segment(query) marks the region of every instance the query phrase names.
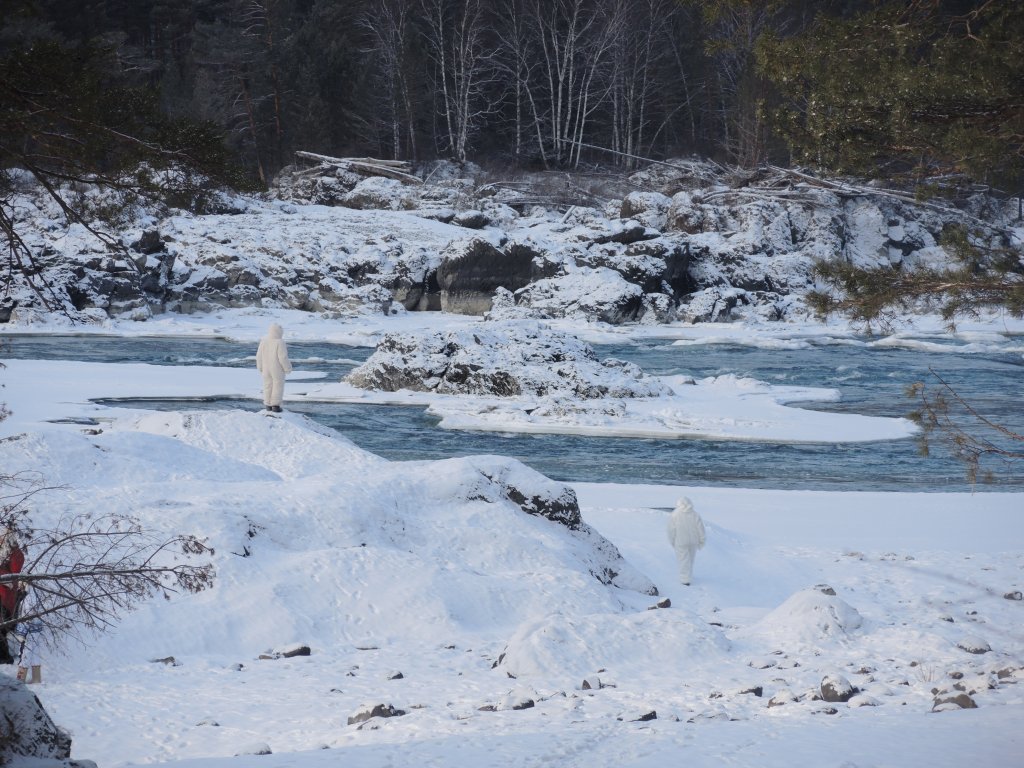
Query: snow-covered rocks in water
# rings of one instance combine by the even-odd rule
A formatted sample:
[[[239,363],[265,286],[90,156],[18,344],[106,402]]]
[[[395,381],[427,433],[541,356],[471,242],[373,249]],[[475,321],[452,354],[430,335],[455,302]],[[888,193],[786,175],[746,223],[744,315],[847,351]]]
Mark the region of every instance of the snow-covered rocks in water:
[[[586,400],[601,398],[649,398],[669,393],[659,380],[645,376],[636,365],[612,359],[599,360],[590,346],[572,336],[552,330],[538,323],[498,321],[475,329],[415,334],[388,334],[378,345],[373,355],[349,375],[348,381],[358,387],[392,392],[402,389],[450,394],[486,395],[501,397],[537,397],[560,396]]]

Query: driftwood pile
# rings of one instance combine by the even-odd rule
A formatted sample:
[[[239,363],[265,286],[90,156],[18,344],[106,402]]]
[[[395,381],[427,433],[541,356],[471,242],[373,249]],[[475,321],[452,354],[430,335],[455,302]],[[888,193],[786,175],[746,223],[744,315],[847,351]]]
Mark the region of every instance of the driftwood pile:
[[[406,161],[388,160],[364,157],[360,158],[338,158],[305,151],[295,151],[297,161],[317,164],[313,167],[302,171],[296,171],[297,176],[321,174],[326,168],[339,168],[368,176],[380,176],[395,179],[404,183],[419,185],[423,184],[423,180],[413,174],[411,163]]]

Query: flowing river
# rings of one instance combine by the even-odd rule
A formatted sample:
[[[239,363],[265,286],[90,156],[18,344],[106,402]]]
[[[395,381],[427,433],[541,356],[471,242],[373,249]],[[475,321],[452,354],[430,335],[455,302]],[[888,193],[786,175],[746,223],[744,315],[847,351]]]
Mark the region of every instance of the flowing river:
[[[473,454],[511,455],[557,480],[820,490],[899,491],[1024,491],[1024,460],[1000,466],[993,483],[968,484],[965,469],[941,444],[933,441],[930,457],[922,456],[914,439],[845,444],[786,444],[696,439],[649,439],[443,431],[421,407],[318,403],[285,404],[290,408],[338,431],[365,449],[392,460],[426,460]],[[1024,357],[1018,340],[967,344],[945,340],[880,342],[864,339],[812,337],[800,340],[769,343],[769,348],[727,342],[703,343],[661,341],[593,346],[599,356],[631,360],[652,375],[688,374],[698,378],[731,373],[777,384],[836,388],[843,394],[839,403],[806,403],[807,408],[882,416],[906,416],[916,405],[904,392],[915,380],[938,386],[930,371],[938,373],[983,416],[1020,434],[1024,433]],[[145,363],[171,365],[254,366],[255,345],[213,339],[65,336],[12,336],[3,338],[1,357]],[[288,341],[290,357],[298,370],[323,372],[329,380],[338,380],[371,354],[371,348]],[[260,404],[250,400],[184,401],[113,401],[111,405],[156,409],[237,408],[256,410]]]

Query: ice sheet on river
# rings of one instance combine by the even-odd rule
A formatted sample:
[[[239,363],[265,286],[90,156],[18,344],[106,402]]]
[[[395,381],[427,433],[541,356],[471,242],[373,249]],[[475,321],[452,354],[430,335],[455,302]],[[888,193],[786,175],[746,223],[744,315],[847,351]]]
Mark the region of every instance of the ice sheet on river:
[[[368,392],[344,383],[294,380],[304,375],[298,370],[286,385],[285,407],[289,401],[422,405],[440,418],[441,428],[509,432],[677,438],[693,437],[774,442],[813,442],[836,443],[900,439],[912,435],[915,428],[908,420],[815,411],[789,406],[795,402],[838,400],[838,391],[830,389],[774,386],[730,375],[703,379],[688,385],[686,377],[663,377],[672,394],[658,398],[602,399],[585,402],[538,398],[467,397],[418,392]],[[171,399],[198,398],[248,398],[257,409],[261,383],[255,370],[194,366],[172,366],[54,361],[6,360],[4,397],[14,415],[0,424],[0,436],[21,432],[29,424],[74,417],[105,418],[105,408],[89,401],[108,398]]]

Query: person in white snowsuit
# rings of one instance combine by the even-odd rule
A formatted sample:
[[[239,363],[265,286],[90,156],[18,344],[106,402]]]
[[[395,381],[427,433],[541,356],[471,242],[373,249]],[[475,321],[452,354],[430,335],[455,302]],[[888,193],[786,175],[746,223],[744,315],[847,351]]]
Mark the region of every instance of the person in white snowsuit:
[[[669,541],[675,550],[678,562],[680,581],[685,585],[689,585],[692,579],[692,571],[694,558],[697,550],[704,546],[706,539],[705,525],[688,498],[683,497],[679,499],[668,521],[667,532]]]
[[[278,323],[272,323],[269,328],[267,335],[260,340],[256,356],[256,369],[262,374],[263,386],[263,402],[268,411],[281,412],[281,405],[285,375],[292,372],[292,367],[283,337],[283,329]]]

